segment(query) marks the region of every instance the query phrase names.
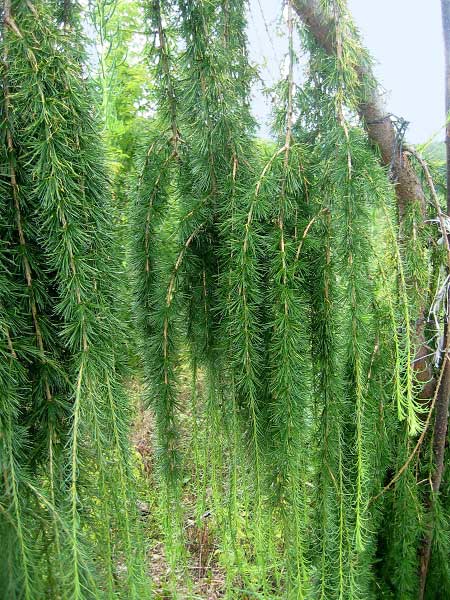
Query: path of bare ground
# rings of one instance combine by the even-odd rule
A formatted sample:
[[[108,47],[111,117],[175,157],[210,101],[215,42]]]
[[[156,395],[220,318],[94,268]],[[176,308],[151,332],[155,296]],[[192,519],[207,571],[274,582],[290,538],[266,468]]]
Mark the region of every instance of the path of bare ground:
[[[155,475],[155,442],[154,417],[151,410],[144,410],[140,398],[142,389],[138,381],[133,381],[128,388],[138,407],[137,416],[132,433],[132,443],[137,452],[141,465],[142,477],[138,507],[145,522],[145,527],[150,543],[148,554],[148,562],[154,588],[155,600],[217,600],[224,597],[225,589],[225,575],[215,559],[216,544],[209,531],[207,514],[199,527],[194,518],[194,510],[195,499],[192,495],[192,491],[186,493],[184,498],[186,542],[188,553],[187,575],[180,572],[174,577],[166,559],[163,547],[161,526],[158,522],[158,502]],[[181,399],[181,418],[184,428],[188,429],[192,418],[190,413],[188,384],[186,380]],[[176,579],[176,595],[172,592]]]

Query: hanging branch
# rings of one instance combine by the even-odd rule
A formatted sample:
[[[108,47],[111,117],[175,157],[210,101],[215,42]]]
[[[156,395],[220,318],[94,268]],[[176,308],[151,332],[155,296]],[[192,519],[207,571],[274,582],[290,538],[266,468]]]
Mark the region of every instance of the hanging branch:
[[[174,73],[178,57],[171,54],[167,30],[163,24],[163,18],[170,18],[170,4],[166,1],[157,0],[144,3],[148,31],[149,59],[157,85],[155,98],[156,110],[155,126],[151,131],[147,149],[142,159],[134,204],[134,248],[136,305],[147,386],[147,402],[155,405],[158,430],[158,442],[161,446],[162,469],[169,496],[174,492],[179,473],[179,463],[176,420],[177,388],[175,381],[175,366],[177,353],[176,314],[179,308],[178,303],[173,302],[183,258],[196,234],[181,243],[181,249],[177,259],[173,258],[170,244],[164,253],[164,258],[169,264],[160,269],[156,248],[163,250],[160,240],[160,231],[170,210],[171,189],[177,185],[181,160],[179,149],[179,110],[175,86]],[[152,45],[150,40],[153,33],[155,38]],[[174,267],[169,263],[175,259]]]
[[[361,50],[359,57],[360,62],[355,65],[361,88],[359,110],[369,137],[380,150],[383,164],[387,166],[393,165],[393,169],[397,179],[396,192],[401,216],[405,206],[412,202],[418,202],[425,212],[426,201],[422,186],[410,162],[401,155],[394,155],[396,131],[391,119],[391,115],[384,106],[383,99],[375,80],[368,57]],[[321,5],[320,0],[293,0],[293,5],[300,17],[319,44],[328,55],[335,55],[337,48],[335,33],[336,29],[335,16],[324,12]],[[355,32],[355,42],[359,42]]]
[[[159,0],[154,1],[154,8],[155,20],[157,27],[160,51],[160,56],[162,73],[165,80],[168,102],[170,118],[170,122],[172,130],[172,137],[171,142],[174,154],[178,155],[178,148],[179,134],[177,122],[178,115],[177,114],[178,110],[172,72],[171,73],[170,57],[167,46],[167,34],[163,26],[161,11],[161,6]]]
[[[24,272],[30,300],[30,304],[37,343],[41,356],[42,363],[46,363],[45,352],[33,282],[32,270],[29,262],[27,244],[23,224],[23,220],[21,212],[19,194],[19,187],[16,174],[15,161],[15,151],[12,133],[9,124],[11,120],[10,98],[9,83],[7,78],[8,52],[7,45],[5,45],[4,57],[5,71],[5,75],[3,79],[4,107],[6,127],[6,134],[9,162],[10,181],[16,217],[16,222],[23,263]],[[4,22],[5,26],[9,27],[14,34],[21,38],[23,36],[12,18],[11,9],[11,2],[7,0],[4,7]],[[46,375],[45,377],[45,391],[48,403],[52,401],[52,395]]]
[[[357,63],[355,65],[360,87],[358,109],[369,138],[380,151],[382,164],[390,167],[396,182],[395,188],[397,199],[400,225],[402,226],[411,207],[418,206],[423,219],[425,219],[426,201],[423,188],[411,162],[404,152],[397,152],[397,133],[390,114],[385,108],[383,99],[372,71],[370,61],[360,46],[357,33],[353,30],[353,40],[358,47]],[[293,6],[319,46],[329,55],[334,56],[337,52],[335,15],[324,11],[320,0],[293,0]],[[425,336],[425,307],[421,306],[418,311],[415,329],[417,344],[416,356],[414,362],[417,380],[423,385],[421,395],[424,402],[432,398],[435,383],[433,377],[432,362],[426,359],[428,352]]]
[[[8,326],[4,326],[10,355],[7,369],[11,371],[6,377],[1,373],[3,403],[0,418],[0,438],[4,438],[4,457],[1,452],[2,473],[6,494],[10,501],[17,537],[22,572],[16,575],[23,583],[23,593],[26,600],[31,600],[33,587],[37,586],[37,582],[33,582],[32,574],[34,567],[26,538],[28,526],[24,516],[23,501],[21,501],[20,482],[22,469],[18,462],[14,444],[17,444],[19,432],[17,428],[20,404],[12,393],[14,387],[9,379],[17,377],[16,385],[24,385],[23,375],[18,372],[14,375],[14,367],[20,364]],[[9,176],[9,192],[12,196],[14,217],[20,248],[19,256],[21,256],[28,295],[35,337],[38,348],[39,359],[43,365],[46,361],[46,357],[35,292],[32,270],[29,259],[28,247],[24,231],[23,218],[20,204],[18,179],[16,172],[16,151],[11,128],[12,119],[11,110],[11,97],[8,74],[9,62],[9,41],[16,36],[22,40],[22,35],[13,18],[11,0],[4,0],[2,30],[3,44],[3,113],[6,132],[6,153]],[[45,371],[43,377],[46,398],[47,402],[52,402],[52,395]],[[51,485],[53,488],[53,477],[51,477]]]
[[[356,479],[355,536],[357,550],[362,550],[364,546],[365,480],[365,448],[363,430],[363,415],[367,399],[364,392],[364,373],[361,346],[362,334],[364,326],[364,315],[361,304],[362,296],[360,292],[361,284],[361,272],[358,272],[358,265],[364,265],[361,249],[361,244],[357,240],[359,225],[357,219],[358,213],[354,203],[352,152],[348,127],[344,114],[345,85],[344,81],[343,32],[341,21],[343,17],[342,8],[337,0],[333,0],[333,10],[335,31],[338,84],[336,94],[336,106],[339,124],[344,134],[347,163],[344,177],[346,188],[344,193],[345,203],[343,210],[345,216],[344,229],[349,232],[344,234],[344,259],[348,266],[346,277],[348,281],[348,301],[351,313],[351,326],[349,332],[349,353],[351,365],[351,385],[354,390],[356,421],[356,433],[355,437],[356,451]],[[363,198],[359,198],[360,209],[363,204]]]
[[[358,109],[369,138],[380,150],[382,163],[389,166],[394,176],[400,224],[401,230],[406,229],[409,218],[408,211],[413,215],[417,208],[419,223],[424,221],[426,213],[426,201],[425,192],[407,152],[402,150],[398,151],[397,132],[389,114],[385,108],[368,59],[359,47],[356,68],[360,87],[359,92]],[[416,378],[423,386],[420,395],[422,402],[426,401],[429,410],[429,400],[433,398],[432,404],[436,410],[433,448],[435,464],[431,482],[433,495],[438,492],[442,481],[444,452],[448,418],[448,407],[450,392],[450,366],[447,360],[447,324],[445,328],[445,351],[443,367],[439,377],[440,387],[436,398],[436,383],[433,379],[432,361],[427,347],[425,335],[425,307],[422,299],[417,309],[415,332],[418,345],[416,356],[412,363],[416,373]],[[339,42],[335,34],[336,28],[336,15],[328,12],[318,0],[294,0],[294,6],[318,44],[329,55],[339,54]],[[427,533],[421,553],[421,597],[423,597],[431,549],[432,533]],[[446,67],[447,83],[450,78],[450,9],[447,1],[442,3],[446,46]],[[352,34],[355,45],[360,46],[357,34],[354,30]],[[447,111],[449,110],[450,86],[448,83],[447,92]],[[443,238],[447,241],[447,230],[443,227]],[[450,174],[450,159],[447,158],[447,169]],[[450,211],[450,194],[447,187],[448,201]],[[447,145],[449,136],[449,126],[447,132]],[[433,199],[437,199],[432,188]],[[414,230],[417,223],[413,223]]]
[[[300,315],[307,309],[292,265],[295,248],[299,210],[303,211],[304,191],[296,181],[296,173],[302,161],[293,135],[294,119],[294,94],[295,90],[294,73],[295,58],[294,43],[294,17],[291,0],[287,1],[288,51],[288,70],[286,78],[281,85],[281,106],[278,119],[283,125],[278,134],[282,150],[279,160],[273,163],[273,169],[268,174],[272,181],[274,198],[278,199],[275,208],[276,229],[269,236],[269,272],[270,284],[267,299],[271,317],[268,350],[270,405],[270,420],[272,432],[273,474],[274,505],[279,510],[283,525],[283,537],[285,546],[288,594],[305,599],[309,585],[305,557],[306,514],[299,509],[299,503],[304,501],[307,429],[304,425],[308,408],[308,389],[310,373],[308,355],[308,334]],[[257,184],[259,190],[261,177]]]
[[[107,589],[114,595],[126,588],[132,599],[146,596],[142,564],[137,568],[139,549],[135,535],[131,470],[123,475],[123,451],[128,448],[128,419],[127,400],[120,396],[114,356],[122,333],[116,317],[118,255],[115,250],[105,164],[90,93],[82,74],[82,50],[74,30],[62,30],[53,2],[6,2],[7,35],[0,39],[8,60],[2,66],[6,92],[1,122],[7,144],[2,157],[8,164],[8,212],[10,223],[1,222],[2,232],[7,231],[8,252],[15,253],[5,277],[18,285],[22,277],[30,302],[26,306],[24,291],[15,309],[20,317],[23,310],[30,322],[28,329],[7,331],[11,370],[27,397],[19,402],[8,391],[9,417],[20,407],[20,431],[9,450],[14,473],[27,473],[28,483],[46,498],[46,503],[21,495],[19,508],[24,504],[27,510],[15,516],[24,548],[30,531],[46,547],[46,552],[27,559],[13,585],[27,597],[48,595],[84,599]],[[127,565],[127,575],[117,581],[112,567],[117,556]],[[25,355],[23,349],[33,328],[36,350]],[[108,397],[105,391],[110,381],[117,393]],[[61,527],[62,505],[69,523]],[[102,550],[87,550],[86,539]],[[90,506],[89,519],[81,508],[84,503]],[[38,361],[45,363],[45,369],[36,369]],[[120,475],[121,485],[116,485],[115,474]],[[2,406],[0,424],[3,429]]]

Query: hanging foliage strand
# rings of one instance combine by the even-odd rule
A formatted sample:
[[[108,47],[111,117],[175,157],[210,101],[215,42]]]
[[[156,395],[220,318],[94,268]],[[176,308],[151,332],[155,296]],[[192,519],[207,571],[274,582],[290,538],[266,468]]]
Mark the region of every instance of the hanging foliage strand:
[[[231,550],[248,586],[265,597],[279,597],[279,585],[286,597],[375,598],[380,592],[408,598],[418,590],[418,552],[428,503],[418,484],[426,469],[428,450],[416,471],[410,457],[418,440],[425,440],[429,409],[422,393],[425,372],[417,361],[425,333],[416,330],[433,283],[423,210],[402,207],[400,227],[397,222],[394,189],[359,121],[361,100],[375,86],[369,70],[363,71],[356,65],[369,64],[343,0],[328,0],[320,6],[332,26],[333,52],[304,27],[297,26],[293,11],[299,2],[287,2],[285,13],[288,36],[287,75],[275,89],[274,142],[257,140],[249,110],[251,72],[245,47],[245,1],[203,2],[164,3],[164,20],[158,20],[160,4],[147,5],[157,32],[165,24],[172,34],[170,61],[164,43],[158,43],[158,118],[165,122],[151,131],[154,148],[161,148],[143,170],[154,175],[140,181],[143,198],[164,192],[164,209],[147,222],[143,212],[134,225],[141,249],[136,277],[138,314],[150,325],[140,331],[153,356],[144,360],[154,409],[164,426],[158,430],[165,477],[179,471],[182,430],[176,422],[178,358],[188,349],[196,383],[202,377],[208,387],[205,434],[196,427],[195,444],[203,444],[211,460],[226,439],[234,464],[228,475],[210,465],[215,487],[220,477],[232,477],[220,484],[233,490],[238,480],[246,487],[242,497],[229,493],[229,513],[247,509],[245,498],[253,494],[253,509],[245,518],[253,524],[254,554]],[[308,76],[301,89],[295,84],[297,32],[308,61]],[[140,293],[148,263],[160,277],[158,284]],[[217,507],[216,525],[224,540],[229,537]],[[243,574],[254,561],[258,575],[256,581]],[[163,389],[170,389],[170,401],[161,402]],[[145,245],[149,221],[152,242]],[[435,267],[443,261],[434,254]]]
[[[148,590],[138,529],[128,437],[130,413],[118,369],[122,327],[117,318],[117,295],[120,260],[111,223],[110,192],[91,92],[83,77],[84,52],[77,27],[77,7],[74,3],[71,26],[60,28],[54,4],[41,1],[4,3],[2,39],[2,140],[2,207],[1,222],[2,258],[5,262],[1,309],[2,337],[2,379],[1,458],[2,472],[1,503],[2,555],[9,556],[10,569],[1,572],[1,587],[12,598],[60,597],[77,599],[99,597],[106,589],[110,597],[123,594],[140,599]],[[126,564],[126,572],[119,576],[115,567],[120,559]]]

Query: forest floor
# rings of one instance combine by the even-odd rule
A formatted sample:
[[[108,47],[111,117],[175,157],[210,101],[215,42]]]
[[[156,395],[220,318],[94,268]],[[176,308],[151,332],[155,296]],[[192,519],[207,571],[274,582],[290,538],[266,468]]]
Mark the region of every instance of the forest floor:
[[[141,389],[139,382],[133,381],[129,387],[130,394],[136,402],[138,409],[132,433],[132,441],[140,467],[138,508],[141,514],[148,539],[148,564],[156,600],[217,600],[225,596],[225,570],[219,566],[217,558],[217,547],[208,523],[210,511],[206,510],[200,519],[196,515],[196,489],[188,483],[183,487],[184,493],[183,502],[184,514],[183,521],[187,550],[187,560],[178,568],[172,569],[164,551],[161,509],[159,505],[158,488],[156,479],[155,434],[154,416],[151,410],[144,409],[140,401]],[[182,387],[180,406],[180,420],[187,432],[188,440],[193,418],[191,413],[189,384],[186,378]],[[195,468],[188,463],[183,470],[189,472],[189,467]],[[186,455],[189,462],[189,447]]]

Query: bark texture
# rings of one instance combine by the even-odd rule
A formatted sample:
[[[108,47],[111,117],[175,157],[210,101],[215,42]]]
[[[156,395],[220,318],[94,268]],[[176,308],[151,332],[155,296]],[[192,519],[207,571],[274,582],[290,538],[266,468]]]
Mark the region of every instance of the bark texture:
[[[434,469],[431,479],[431,484],[433,495],[439,494],[444,470],[444,463],[448,426],[448,417],[450,394],[450,362],[448,354],[450,347],[449,315],[447,313],[447,322],[445,327],[446,349],[443,364],[444,373],[442,386],[440,390],[436,405],[435,422],[433,436]],[[450,124],[448,120],[450,113],[450,0],[441,0],[441,4],[445,57],[445,72],[446,94],[445,104],[446,110],[446,157],[447,187],[446,212],[450,215]],[[420,600],[424,598],[431,554],[431,550],[434,533],[434,524],[430,523],[422,548],[421,554],[420,577]],[[430,504],[434,501],[432,496]],[[448,274],[450,269],[446,269]]]

